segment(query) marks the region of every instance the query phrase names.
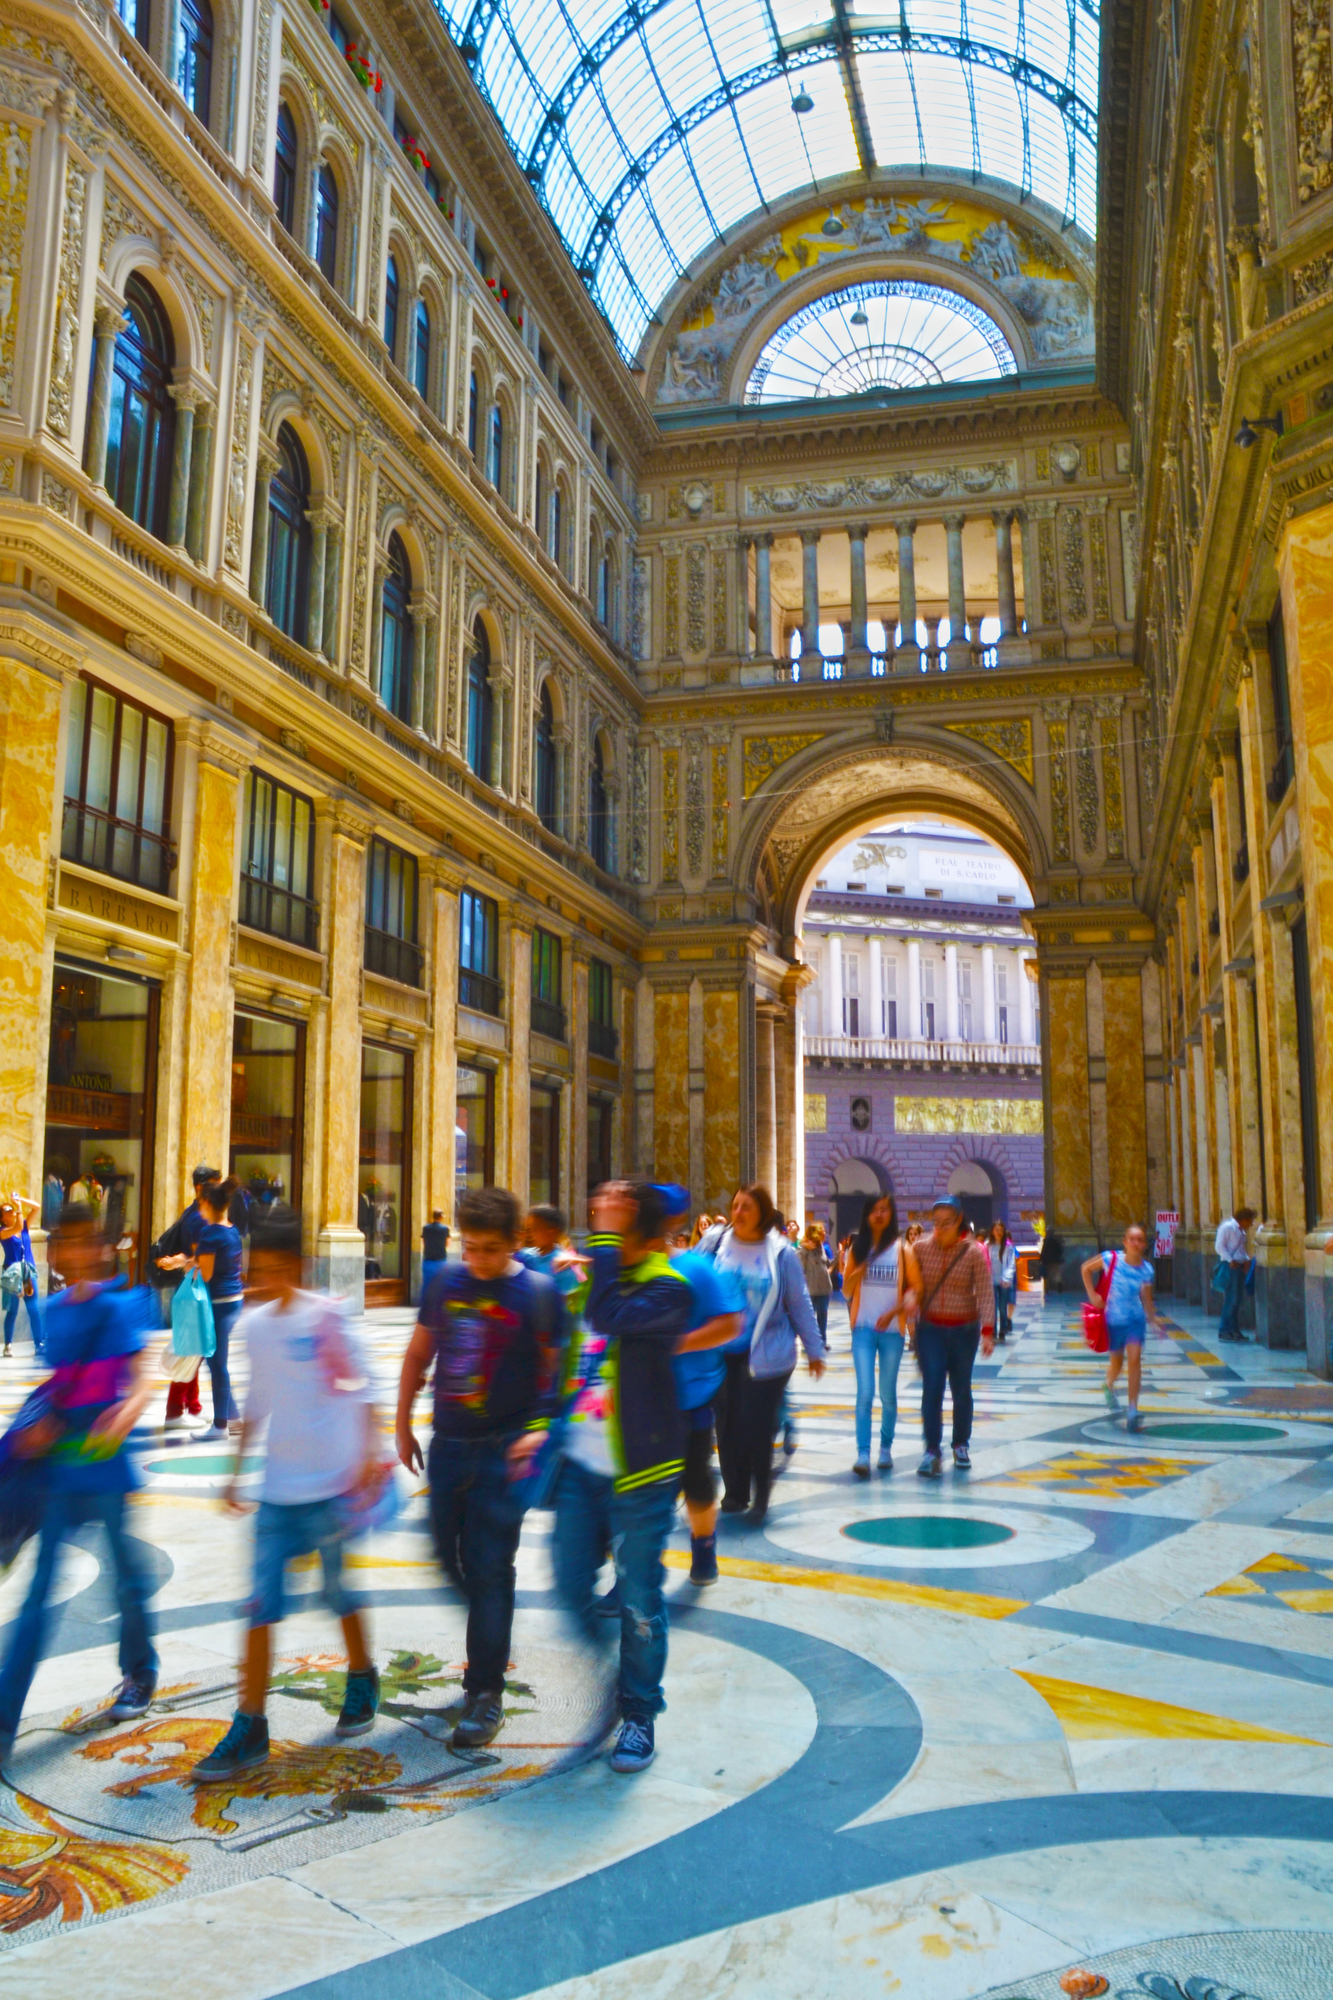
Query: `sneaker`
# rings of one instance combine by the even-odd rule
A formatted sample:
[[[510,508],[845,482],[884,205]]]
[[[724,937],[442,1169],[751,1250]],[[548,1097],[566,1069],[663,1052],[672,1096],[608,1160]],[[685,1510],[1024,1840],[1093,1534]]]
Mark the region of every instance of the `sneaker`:
[[[1113,1415],[1119,1415],[1120,1405],[1114,1388],[1110,1386],[1103,1386],[1103,1393],[1108,1411]]]
[[[448,1747],[455,1752],[479,1749],[490,1743],[500,1731],[503,1721],[503,1690],[485,1690],[466,1696],[462,1713],[450,1736]]]
[[[923,1478],[940,1479],[942,1472],[942,1453],[927,1451],[917,1469],[918,1476]]]
[[[691,1536],[691,1559],[690,1582],[701,1587],[717,1580],[719,1574],[716,1551],[716,1534],[701,1537]]]
[[[269,1755],[269,1733],[266,1716],[247,1716],[238,1710],[229,1729],[213,1751],[193,1768],[189,1776],[193,1782],[206,1784],[231,1780],[241,1772],[267,1762]]]
[[[226,1425],[213,1424],[195,1434],[195,1440],[202,1443],[226,1442],[229,1434]]]
[[[877,1470],[881,1473],[892,1473],[894,1463],[891,1449],[884,1445],[880,1451],[877,1463]]]
[[[867,1480],[870,1476],[870,1467],[868,1455],[857,1457],[852,1469],[855,1477]]]
[[[162,1430],[166,1432],[176,1432],[184,1430],[188,1427],[184,1415],[165,1418]]]
[[[349,1671],[346,1681],[344,1701],[335,1729],[336,1735],[343,1738],[366,1734],[372,1727],[378,1708],[380,1686],[378,1671],[373,1666],[365,1670]]]
[[[721,1513],[731,1515],[744,1513],[749,1505],[748,1501],[733,1496],[723,1497],[720,1507]]]
[[[970,1450],[968,1444],[960,1444],[953,1447],[953,1461],[956,1469],[971,1470]]]
[[[1132,1407],[1127,1411],[1126,1427],[1129,1432],[1138,1432],[1144,1428],[1144,1419],[1141,1413],[1137,1408]]]
[[[750,1525],[756,1527],[762,1526],[766,1520],[769,1507],[768,1497],[756,1497],[746,1513],[745,1518]]]
[[[108,1720],[120,1722],[139,1718],[147,1712],[155,1695],[158,1677],[155,1671],[126,1676],[106,1714]]]
[[[621,1773],[633,1773],[643,1770],[652,1762],[655,1755],[654,1726],[652,1719],[640,1720],[626,1717],[622,1722],[609,1762],[612,1769]]]

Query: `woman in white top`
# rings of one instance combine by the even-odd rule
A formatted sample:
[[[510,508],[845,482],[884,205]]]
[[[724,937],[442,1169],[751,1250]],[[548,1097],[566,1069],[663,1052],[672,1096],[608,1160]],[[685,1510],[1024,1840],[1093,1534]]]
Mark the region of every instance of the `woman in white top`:
[[[852,1347],[856,1378],[856,1457],[853,1470],[857,1477],[868,1478],[876,1364],[878,1360],[881,1412],[879,1471],[892,1471],[892,1447],[897,1415],[897,1378],[905,1341],[905,1317],[914,1296],[902,1290],[900,1256],[903,1248],[893,1196],[882,1193],[867,1200],[860,1229],[848,1250],[844,1286],[852,1328]]]
[[[1004,1222],[998,1218],[991,1227],[987,1244],[995,1302],[996,1338],[1004,1342],[1012,1326],[1011,1311],[1015,1295],[1016,1267],[1016,1250]]]

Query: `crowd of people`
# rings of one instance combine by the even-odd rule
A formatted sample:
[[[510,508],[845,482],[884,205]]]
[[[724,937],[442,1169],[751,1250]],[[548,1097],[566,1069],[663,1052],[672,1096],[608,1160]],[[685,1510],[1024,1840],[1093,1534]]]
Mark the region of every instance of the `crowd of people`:
[[[529,1510],[550,1509],[554,1585],[580,1639],[601,1664],[600,1742],[617,1722],[611,1766],[632,1773],[653,1760],[668,1646],[663,1553],[682,1500],[691,1534],[691,1583],[716,1580],[719,1512],[765,1522],[776,1472],[795,1444],[789,1386],[802,1350],[812,1379],[826,1368],[830,1298],[846,1299],[856,1380],[854,1477],[870,1479],[875,1386],[881,1400],[877,1470],[892,1472],[900,1365],[910,1346],[920,1367],[925,1479],[942,1476],[944,1391],[951,1391],[953,1465],[970,1466],[973,1363],[1009,1331],[1015,1252],[1002,1223],[979,1241],[956,1196],[937,1201],[929,1222],[902,1229],[890,1194],[868,1199],[858,1229],[834,1247],[820,1223],[787,1224],[764,1186],[738,1188],[726,1215],[690,1216],[686,1188],[640,1180],[607,1184],[593,1196],[586,1245],[572,1243],[564,1214],[490,1186],[464,1194],[456,1216],[461,1255],[452,1259],[442,1215],[427,1230],[420,1308],[401,1363],[394,1441],[400,1464],[426,1477],[437,1560],[467,1603],[466,1671],[450,1747],[466,1753],[491,1742],[503,1726],[519,1539]],[[235,1513],[250,1511],[239,1472],[247,1450],[266,1431],[238,1708],[230,1729],[192,1773],[199,1784],[228,1780],[270,1755],[264,1702],[290,1562],[318,1553],[327,1605],[340,1621],[350,1667],[337,1732],[350,1737],[373,1727],[380,1693],[366,1620],[343,1583],[343,1545],[392,1501],[392,1463],[381,1446],[369,1360],[341,1302],[304,1289],[300,1217],[273,1203],[252,1223],[245,1283],[232,1180],[200,1166],[190,1206],[151,1251],[157,1282],[202,1285],[212,1318],[210,1439],[235,1439],[236,1465],[224,1502]],[[158,1670],[142,1559],[124,1521],[135,1472],[128,1442],[157,1389],[150,1352],[161,1340],[163,1310],[150,1291],[115,1275],[114,1248],[90,1205],[66,1203],[50,1237],[50,1261],[65,1283],[40,1311],[26,1289],[6,1287],[6,1352],[19,1297],[53,1372],[2,1442],[3,1476],[40,1479],[37,1564],[0,1673],[0,1763],[9,1756],[41,1649],[58,1547],[75,1526],[100,1520],[109,1538],[121,1617],[120,1686],[104,1712],[109,1722],[142,1716],[155,1696]],[[1153,1307],[1141,1233],[1098,1269],[1109,1321],[1127,1326],[1132,1406],[1137,1404],[1136,1330]],[[171,1431],[200,1409],[198,1359],[172,1351],[165,1423]],[[25,1263],[25,1204],[0,1204],[5,1267]],[[233,1400],[230,1361],[239,1332],[249,1364],[243,1416]],[[432,1377],[433,1421],[427,1448],[416,1434],[418,1396]],[[610,1591],[598,1591],[608,1559],[616,1575]]]

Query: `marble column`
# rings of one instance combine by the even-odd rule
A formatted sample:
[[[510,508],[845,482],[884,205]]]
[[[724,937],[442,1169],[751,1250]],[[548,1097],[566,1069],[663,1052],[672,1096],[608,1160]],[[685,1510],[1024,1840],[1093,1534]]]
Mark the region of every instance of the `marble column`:
[[[453,1226],[456,1173],[455,1137],[457,1094],[456,1006],[458,986],[459,898],[456,886],[443,878],[432,881],[423,873],[423,888],[428,895],[433,891],[433,929],[431,937],[431,976],[433,1033],[430,1051],[430,1145],[428,1167],[428,1211],[440,1210]]]
[[[267,591],[270,529],[269,487],[271,479],[279,464],[277,454],[262,445],[256,455],[256,472],[254,506],[254,526],[251,555],[250,594],[253,601],[262,608],[265,604]]]
[[[188,1172],[198,1160],[224,1164],[227,1159],[231,1097],[233,994],[230,977],[234,889],[244,751],[209,724],[185,723],[177,726],[177,740],[195,765],[194,852],[182,862],[182,900],[188,903],[190,952],[185,975],[185,1069],[181,1093],[180,1184],[177,1191],[182,1208],[192,1196]]]
[[[94,313],[95,356],[86,453],[86,471],[95,488],[105,489],[111,385],[116,339],[130,324],[122,308],[99,302]]]
[[[311,552],[308,583],[306,637],[306,646],[313,653],[322,654],[328,535],[331,517],[327,507],[316,505],[307,510],[307,518],[311,527]]]
[[[191,477],[191,465],[196,412],[202,399],[201,394],[192,384],[172,385],[170,393],[176,406],[173,453],[167,513],[167,543],[173,549],[185,551]]]
[[[943,1036],[946,1041],[952,1043],[959,1040],[959,1003],[957,945],[949,941],[944,947],[944,1013]]]
[[[326,547],[324,577],[324,596],[321,623],[322,650],[332,664],[339,664],[341,564],[343,536],[341,525],[331,516],[326,533]]]
[[[808,662],[820,658],[819,635],[819,590],[818,551],[820,535],[818,530],[806,530],[801,532],[802,554],[802,660]]]
[[[185,548],[196,563],[205,563],[207,555],[207,505],[215,435],[216,413],[213,405],[201,399],[195,418],[190,465],[185,534]]]
[[[509,928],[509,961],[506,1002],[510,1048],[508,1185],[515,1193],[524,1210],[529,1199],[531,1078],[530,1074],[532,930],[512,921]],[[501,1135],[497,1133],[497,1160],[503,1157]]]
[[[885,1019],[883,981],[882,942],[879,936],[873,934],[869,940],[870,1005],[870,1021],[868,1029],[863,1023],[863,1033],[868,1032],[873,1039],[881,1039],[885,1034]]]
[[[776,1189],[778,1177],[776,1076],[775,1063],[775,1021],[778,1012],[770,1003],[762,1001],[756,1005],[756,1052],[755,1059],[756,1179],[771,1191]]]
[[[915,1041],[923,1038],[921,1003],[920,940],[913,938],[907,941],[907,973],[908,977],[907,1016],[905,1038]]]
[[[1034,1041],[1033,982],[1029,974],[1029,966],[1033,961],[1021,956],[1017,961],[1018,1007],[1018,1039],[1022,1045],[1030,1047]]]
[[[5,662],[5,702],[0,708],[0,851],[6,856],[6,920],[0,931],[0,988],[5,998],[0,1014],[0,1099],[6,1110],[0,1121],[0,1187],[32,1191],[34,1160],[40,1161],[40,1138],[45,1122],[49,1032],[49,997],[44,1001],[48,866],[62,709],[62,686],[59,674],[40,670],[10,653]]]
[[[992,518],[996,533],[998,599],[1001,640],[1018,635],[1018,626],[1012,535],[1013,512],[1007,508],[993,511]]]
[[[982,1031],[980,1039],[987,1044],[994,1044],[997,1038],[996,1023],[995,954],[993,945],[983,944],[981,951],[981,977]]]
[[[1148,1150],[1144,1047],[1143,991],[1140,965],[1105,962],[1101,965],[1106,1108],[1107,1187],[1109,1212],[1107,1234],[1111,1242],[1117,1241],[1132,1221],[1148,1222]]]
[[[429,601],[418,602],[414,599],[409,608],[413,627],[413,654],[409,696],[409,722],[414,731],[424,734],[425,697],[428,665],[429,631]]]
[[[492,695],[491,761],[488,780],[495,790],[505,790],[505,758],[508,712],[508,683],[502,674],[492,673],[490,680]]]
[[[322,863],[322,940],[326,956],[327,1005],[327,1079],[320,1174],[323,1194],[316,1248],[316,1284],[349,1300],[358,1311],[364,1304],[365,1239],[357,1223],[359,1189],[361,1098],[361,1001],[366,845],[372,823],[340,801],[317,801],[316,816],[325,851]]]
[[[372,694],[378,697],[380,692],[381,676],[383,628],[384,619],[383,592],[387,571],[387,562],[377,555],[373,566],[370,617],[370,647],[369,680]]]
[[[962,535],[965,516],[955,513],[944,517],[947,547],[948,607],[950,630],[947,663],[951,669],[957,670],[971,664],[967,630]]]
[[[1047,1108],[1046,1122],[1047,1142],[1046,1202],[1051,1224],[1065,1239],[1067,1270],[1093,1245],[1091,1131],[1086,976],[1083,966],[1063,966],[1047,974],[1043,1010],[1043,1077]]]
[[[869,652],[866,629],[868,613],[866,572],[866,542],[869,531],[868,524],[858,524],[848,529],[850,569],[850,639],[849,652],[854,662]]]
[[[898,617],[902,636],[896,650],[895,671],[912,671],[918,666],[919,647],[917,640],[917,603],[914,552],[915,519],[897,522],[899,569],[899,594]]]
[[[771,555],[773,538],[770,532],[755,537],[756,566],[755,655],[761,659],[771,658],[773,653],[772,634]]]
[[[843,1014],[843,986],[842,939],[836,932],[827,938],[827,955],[828,965],[825,1000],[826,1033],[835,1036],[844,1034]]]

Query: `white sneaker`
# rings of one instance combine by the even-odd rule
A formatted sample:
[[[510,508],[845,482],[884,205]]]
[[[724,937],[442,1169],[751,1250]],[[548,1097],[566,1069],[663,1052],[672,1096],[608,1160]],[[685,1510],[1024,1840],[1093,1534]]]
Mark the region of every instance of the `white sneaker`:
[[[208,1443],[227,1441],[228,1431],[226,1426],[211,1425],[195,1433],[196,1441]]]
[[[854,1463],[853,1470],[854,1476],[861,1479],[868,1479],[870,1475],[870,1464],[868,1456],[859,1456]]]
[[[887,1473],[893,1470],[893,1459],[891,1450],[886,1447],[881,1449],[877,1463],[877,1470],[882,1473]]]
[[[182,1416],[169,1417],[164,1420],[163,1428],[165,1432],[178,1432],[188,1428],[186,1418]]]

